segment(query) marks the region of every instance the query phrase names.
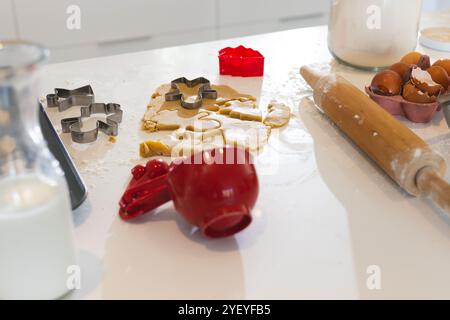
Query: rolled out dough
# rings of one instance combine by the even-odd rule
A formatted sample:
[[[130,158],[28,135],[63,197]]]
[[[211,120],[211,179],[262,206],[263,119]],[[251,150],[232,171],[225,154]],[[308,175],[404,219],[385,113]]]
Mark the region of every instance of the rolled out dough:
[[[287,124],[290,116],[290,108],[284,104],[272,103],[267,110],[260,110],[256,102],[256,98],[250,95],[240,93],[228,86],[222,85],[210,86],[218,92],[218,99],[204,99],[201,108],[194,110],[185,109],[181,106],[180,101],[165,101],[164,95],[171,89],[170,84],[163,84],[152,95],[141,123],[141,129],[150,134],[149,139],[141,143],[139,148],[141,157],[162,156],[185,156],[201,150],[228,145],[239,146],[252,151],[258,151],[267,143],[271,132],[271,128],[277,128]],[[197,95],[198,87],[190,88],[184,85],[179,85],[180,91],[187,97]],[[157,140],[151,138],[151,133],[156,131],[167,131],[167,135]]]

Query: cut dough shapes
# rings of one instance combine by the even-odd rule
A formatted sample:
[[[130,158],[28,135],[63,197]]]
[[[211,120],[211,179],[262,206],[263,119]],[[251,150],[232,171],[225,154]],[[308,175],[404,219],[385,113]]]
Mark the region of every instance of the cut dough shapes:
[[[184,128],[195,131],[203,131],[217,128],[219,124],[209,121],[207,116],[213,111],[217,111],[221,108],[219,106],[231,100],[248,101],[254,101],[257,99],[251,95],[241,94],[228,86],[222,85],[212,85],[211,87],[218,92],[218,99],[205,99],[201,108],[197,110],[189,110],[180,106],[180,101],[165,101],[164,96],[171,88],[170,84],[164,84],[157,89],[151,96],[151,100],[143,117],[141,125],[141,129],[148,132],[153,132],[161,130],[175,130],[179,128]],[[179,89],[185,96],[189,97],[198,91],[198,86],[190,88],[180,83]]]
[[[221,120],[222,126],[221,128],[211,130],[203,132],[197,132],[181,129],[174,131],[166,139],[145,141],[140,144],[140,154],[143,157],[160,156],[170,156],[174,157],[183,156],[188,156],[200,151],[225,146],[238,146],[251,151],[257,151],[267,144],[270,134],[270,128],[262,123],[245,121],[216,114],[218,115],[213,115],[217,120]]]
[[[224,131],[224,135],[226,144],[228,145],[241,147],[251,151],[256,151],[261,150],[263,146],[267,144],[270,134],[270,127],[267,126],[260,122],[248,121],[243,121],[236,119],[230,118],[226,121],[222,122],[222,127]]]
[[[140,143],[139,152],[141,157],[162,156],[170,156],[171,152],[171,148],[166,144],[160,141],[152,140],[147,140],[149,141],[142,142]]]
[[[182,128],[192,131],[205,131],[215,129],[220,127],[220,122],[213,120],[207,117],[211,114],[205,111],[198,113],[191,117],[180,117],[177,113],[177,111],[163,110],[153,116],[152,120],[155,124],[157,130],[176,130]]]
[[[211,105],[203,106],[203,108],[209,111],[219,112],[218,111],[224,106],[228,103],[232,101],[245,102],[256,101],[255,97],[250,96],[244,97],[245,96],[241,97],[237,97],[232,99],[228,98],[218,97],[215,102],[215,103]]]
[[[225,141],[222,129],[215,129],[204,132],[196,132],[183,129],[180,129],[173,132],[167,139],[159,140],[150,140],[140,143],[140,154],[142,157],[161,156],[171,156],[175,157],[182,156],[188,156],[196,152],[202,151],[204,149],[210,149],[225,146]]]
[[[263,122],[265,124],[271,127],[272,128],[278,128],[287,125],[290,119],[291,113],[290,107],[282,103],[274,102],[273,102],[268,105],[268,113],[266,117]]]
[[[141,157],[162,156],[187,156],[202,150],[226,146],[238,146],[251,151],[258,151],[267,144],[272,128],[282,127],[288,123],[291,113],[290,108],[284,104],[273,102],[268,106],[266,118],[263,117],[263,112],[258,107],[255,97],[239,93],[231,87],[223,85],[214,85],[210,86],[218,93],[218,99],[205,99],[200,109],[190,110],[181,107],[180,101],[165,101],[164,96],[171,89],[170,84],[166,84],[159,87],[152,97],[142,121],[141,127],[145,132],[166,131],[173,131],[163,135],[160,140],[150,139],[140,144],[140,153]],[[180,84],[180,91],[187,97],[197,92],[198,88],[189,88]]]
[[[220,107],[218,113],[224,115],[229,115],[230,117],[242,120],[255,121],[262,122],[262,114],[256,105],[255,101],[248,101],[242,102],[238,100],[227,101],[222,107]]]

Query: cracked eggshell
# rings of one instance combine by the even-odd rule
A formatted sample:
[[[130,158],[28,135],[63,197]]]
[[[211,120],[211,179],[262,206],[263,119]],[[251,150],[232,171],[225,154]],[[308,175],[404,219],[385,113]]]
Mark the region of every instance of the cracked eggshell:
[[[423,92],[431,96],[437,96],[444,91],[444,87],[441,85],[433,81],[431,74],[419,68],[414,68],[411,73],[411,83],[417,88]]]
[[[429,103],[436,102],[436,97],[434,96],[429,95],[426,91],[423,91],[419,88],[415,86],[412,82],[409,82],[404,86],[403,91],[403,95],[402,95],[404,99],[410,102],[420,103],[424,104],[425,103]]]

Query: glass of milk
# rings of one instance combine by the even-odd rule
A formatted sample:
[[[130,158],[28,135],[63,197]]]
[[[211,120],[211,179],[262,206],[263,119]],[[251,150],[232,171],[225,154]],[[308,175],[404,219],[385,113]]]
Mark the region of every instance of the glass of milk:
[[[38,103],[37,84],[39,67],[47,60],[47,50],[36,45],[22,42],[0,42],[0,299],[53,299],[63,296],[73,287],[69,273],[76,265],[71,209],[67,185],[58,163],[50,153],[44,140],[38,122]]]
[[[402,56],[416,48],[422,4],[422,0],[332,0],[328,32],[328,45],[331,53],[337,60],[345,64],[362,69],[373,70],[381,69],[399,61]]]

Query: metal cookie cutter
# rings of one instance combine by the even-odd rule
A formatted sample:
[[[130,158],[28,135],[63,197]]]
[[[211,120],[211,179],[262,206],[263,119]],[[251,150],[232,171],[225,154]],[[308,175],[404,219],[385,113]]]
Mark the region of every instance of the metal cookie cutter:
[[[443,110],[444,115],[448,126],[450,129],[450,92],[449,94],[445,94],[441,95],[438,97],[438,101],[440,104]]]
[[[201,107],[204,99],[217,99],[217,91],[211,88],[209,80],[203,77],[201,77],[191,80],[186,79],[184,76],[180,78],[176,79],[171,82],[171,90],[165,94],[165,101],[172,101],[181,100],[181,106],[187,109],[197,109]],[[179,88],[178,84],[185,84],[187,87],[192,88],[200,84],[201,84],[200,88],[199,88],[197,97],[192,101],[190,100],[186,101],[184,97]]]
[[[71,133],[72,141],[79,143],[88,143],[96,141],[99,130],[110,136],[118,136],[118,128],[119,124],[122,120],[123,111],[121,109],[119,104],[113,103],[92,103],[87,107],[83,107],[80,109],[81,113],[80,117],[65,118],[61,120],[62,131],[65,133]],[[105,122],[98,120],[96,124],[96,128],[88,131],[82,131],[82,118],[90,117],[93,114],[104,114],[108,115]]]
[[[61,112],[66,110],[73,106],[89,106],[90,104],[95,102],[94,92],[90,85],[88,85],[72,90],[60,88],[56,88],[54,94],[48,94],[46,97],[48,107],[58,107],[58,110]]]

